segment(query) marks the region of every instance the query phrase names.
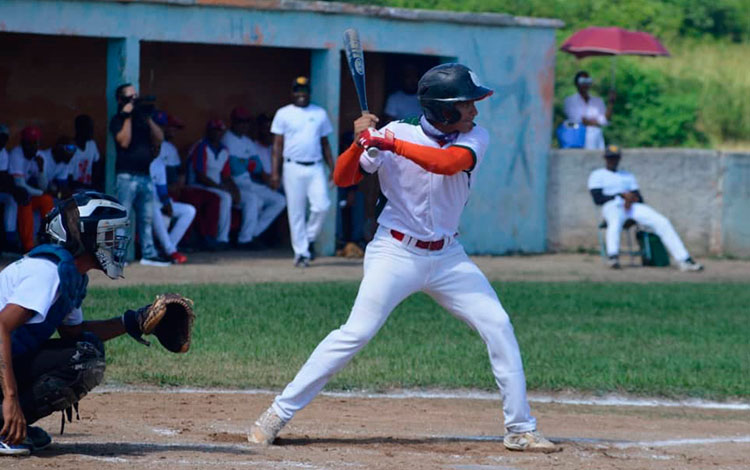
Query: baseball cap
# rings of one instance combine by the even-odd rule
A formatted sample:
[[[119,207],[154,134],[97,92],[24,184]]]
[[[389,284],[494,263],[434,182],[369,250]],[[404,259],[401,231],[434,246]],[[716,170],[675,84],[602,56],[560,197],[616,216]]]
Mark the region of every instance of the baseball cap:
[[[207,122],[206,127],[207,130],[226,130],[226,126],[224,122],[220,119],[212,119]]]
[[[0,134],[5,135],[10,135],[10,134],[8,126],[2,123],[0,123]]]
[[[608,145],[605,150],[604,157],[607,158],[621,157],[621,150],[619,146],[615,145]]]
[[[295,78],[292,87],[292,91],[299,91],[303,90],[310,92],[310,81],[308,77],[304,76],[299,76]]]
[[[168,115],[167,120],[168,120],[167,124],[168,126],[177,128],[181,129],[185,127],[185,125],[183,121],[171,115]]]
[[[41,140],[41,131],[39,127],[35,126],[26,126],[21,132],[21,140],[27,142],[37,141]]]
[[[155,110],[152,115],[152,119],[154,123],[160,126],[164,126],[167,125],[168,121],[168,116],[166,112],[161,110]]]
[[[231,116],[230,116],[233,121],[247,121],[251,120],[251,115],[249,111],[245,107],[241,106],[236,106],[231,112]]]

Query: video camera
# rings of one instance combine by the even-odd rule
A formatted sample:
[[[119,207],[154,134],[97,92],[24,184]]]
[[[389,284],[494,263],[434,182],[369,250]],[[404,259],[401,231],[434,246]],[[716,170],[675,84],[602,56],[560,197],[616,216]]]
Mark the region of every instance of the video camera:
[[[134,114],[145,117],[149,117],[154,113],[155,107],[156,97],[152,95],[146,95],[148,96],[138,97],[133,101],[134,107]]]

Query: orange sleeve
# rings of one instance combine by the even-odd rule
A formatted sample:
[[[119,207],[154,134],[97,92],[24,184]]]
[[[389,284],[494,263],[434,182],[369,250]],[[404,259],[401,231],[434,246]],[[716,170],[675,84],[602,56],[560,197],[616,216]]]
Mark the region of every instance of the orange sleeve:
[[[340,187],[347,187],[352,186],[358,183],[362,180],[363,176],[360,171],[359,160],[363,151],[362,147],[359,147],[356,143],[352,143],[349,148],[342,153],[338,158],[335,165],[333,175],[334,183]]]
[[[472,169],[476,163],[476,159],[472,150],[468,147],[456,146],[452,146],[444,149],[425,146],[398,139],[395,139],[395,153],[413,161],[426,170],[437,174],[452,175],[463,171]]]

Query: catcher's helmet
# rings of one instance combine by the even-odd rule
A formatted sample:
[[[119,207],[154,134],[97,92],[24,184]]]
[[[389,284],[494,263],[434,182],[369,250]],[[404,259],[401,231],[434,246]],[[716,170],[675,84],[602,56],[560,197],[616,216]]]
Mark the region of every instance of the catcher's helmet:
[[[493,90],[480,85],[477,76],[467,67],[457,63],[446,63],[434,67],[426,72],[418,82],[418,99],[426,117],[429,121],[444,124],[452,124],[460,120],[460,113],[455,107],[455,102],[481,100],[493,94]]]
[[[75,256],[87,253],[94,254],[102,271],[111,278],[121,277],[130,238],[128,212],[116,198],[94,191],[81,191],[57,205],[46,217],[44,231],[50,243],[62,245]]]

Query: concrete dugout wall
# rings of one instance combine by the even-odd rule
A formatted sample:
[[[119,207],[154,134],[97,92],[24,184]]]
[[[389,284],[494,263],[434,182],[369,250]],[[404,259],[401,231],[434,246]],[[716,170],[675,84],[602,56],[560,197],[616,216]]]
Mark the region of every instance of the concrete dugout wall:
[[[620,167],[635,174],[646,203],[668,217],[691,253],[697,256],[711,254],[750,257],[750,154],[727,154],[710,150],[672,149],[632,149],[624,151]],[[604,164],[601,152],[577,150],[553,150],[550,155],[547,198],[548,246],[551,251],[598,250],[597,226],[601,219],[600,209],[594,206],[587,187],[589,173]]]
[[[304,65],[293,59],[279,73],[294,72],[269,87],[286,87],[298,70],[309,67],[313,85],[313,101],[327,109],[335,128],[330,140],[336,151],[339,129],[342,79],[341,40],[344,29],[358,28],[365,50],[372,53],[428,55],[441,58],[453,58],[471,67],[485,84],[497,92],[492,98],[479,103],[479,123],[489,130],[492,140],[484,162],[472,180],[473,193],[460,224],[461,238],[469,253],[541,252],[546,248],[546,209],[547,163],[551,132],[556,28],[563,25],[559,20],[524,18],[498,14],[481,14],[410,10],[323,2],[248,0],[99,0],[3,0],[0,4],[0,33],[20,33],[52,36],[56,39],[75,37],[99,41],[100,53],[96,60],[105,62],[105,91],[101,93],[101,79],[79,82],[79,86],[99,97],[99,108],[105,102],[107,118],[116,112],[112,91],[122,82],[139,83],[159,95],[179,113],[187,83],[180,84],[180,75],[164,65],[182,60],[168,51],[176,44],[217,46],[216,55],[234,54],[219,50],[224,46],[272,49],[268,57],[277,60],[276,52],[293,49],[306,50],[310,59]],[[222,95],[215,90],[208,91],[207,98],[196,97],[191,105],[201,110],[228,113],[230,102],[246,99],[251,106],[262,94],[231,89]],[[252,79],[257,70],[246,64],[234,64],[227,85],[242,89],[243,74]],[[113,145],[107,138],[107,188],[112,190],[114,178]],[[333,210],[325,230],[324,248],[329,254],[333,249]],[[157,76],[175,75],[173,83],[157,80]],[[200,120],[189,115],[191,134]],[[276,99],[275,91],[269,92],[268,106]],[[32,111],[38,115],[44,113],[44,106]],[[166,63],[155,60],[160,53]],[[219,101],[208,106],[208,98]],[[155,70],[152,83],[149,70]],[[29,71],[38,66],[29,63]]]

